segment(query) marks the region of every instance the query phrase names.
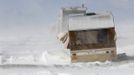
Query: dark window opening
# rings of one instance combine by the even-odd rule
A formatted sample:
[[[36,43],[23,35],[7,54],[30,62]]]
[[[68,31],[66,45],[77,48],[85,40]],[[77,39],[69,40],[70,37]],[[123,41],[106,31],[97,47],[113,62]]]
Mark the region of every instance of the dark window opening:
[[[93,12],[91,13],[87,13],[84,15],[91,16],[95,15],[97,14]]]

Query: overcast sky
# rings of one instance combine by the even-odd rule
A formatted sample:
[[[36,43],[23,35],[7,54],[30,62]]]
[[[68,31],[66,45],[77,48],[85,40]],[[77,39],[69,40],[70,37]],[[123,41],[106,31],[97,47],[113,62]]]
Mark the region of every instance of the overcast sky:
[[[57,22],[60,8],[68,6],[81,6],[84,2],[85,6],[90,10],[88,11],[111,11],[113,14],[115,18],[115,22],[116,24],[123,23],[133,23],[134,19],[134,0],[0,0],[0,27],[6,27],[23,26],[34,26],[47,25],[51,25],[56,23]]]

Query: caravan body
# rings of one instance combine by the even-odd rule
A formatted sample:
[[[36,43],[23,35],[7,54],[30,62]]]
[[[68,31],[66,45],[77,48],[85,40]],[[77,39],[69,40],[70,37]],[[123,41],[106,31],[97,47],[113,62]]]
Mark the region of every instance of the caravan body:
[[[88,13],[86,12],[87,8],[79,7],[71,7],[67,8],[63,8],[61,12],[60,25],[59,29],[61,33],[60,34],[58,37],[63,43],[65,47],[66,48],[70,49],[71,56],[72,62],[82,62],[97,61],[101,61],[112,60],[116,59],[116,35],[114,23],[112,14],[109,12],[92,12]]]

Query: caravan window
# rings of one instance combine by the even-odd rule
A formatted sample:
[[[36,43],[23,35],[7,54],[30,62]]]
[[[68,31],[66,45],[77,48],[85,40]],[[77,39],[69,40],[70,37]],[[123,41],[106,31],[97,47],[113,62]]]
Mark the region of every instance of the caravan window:
[[[93,44],[102,43],[106,43],[108,40],[107,32],[106,29],[102,29],[104,30],[94,30],[84,31],[80,31],[75,33],[76,35],[76,44]]]
[[[114,40],[115,32],[114,34],[114,29],[113,28],[111,29],[103,29],[91,30],[87,30],[75,31],[71,31],[69,37],[70,35],[70,47],[75,50],[75,49],[79,50],[77,49],[83,49],[96,48],[100,48],[113,46],[115,44]]]

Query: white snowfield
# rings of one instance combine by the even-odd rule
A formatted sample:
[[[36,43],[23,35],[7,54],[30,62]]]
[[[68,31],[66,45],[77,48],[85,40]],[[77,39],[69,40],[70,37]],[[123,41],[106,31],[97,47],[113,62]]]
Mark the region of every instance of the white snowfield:
[[[132,75],[134,70],[134,36],[133,34],[134,30],[134,26],[126,23],[127,24],[121,24],[117,25],[117,44],[118,54],[124,53],[128,56],[124,56],[124,58],[120,57],[121,60],[113,62],[108,61],[104,62],[100,62],[96,61],[97,62],[77,63],[71,63],[70,60],[69,55],[69,50],[65,50],[58,40],[56,40],[56,36],[54,32],[51,28],[46,29],[42,27],[38,28],[28,28],[24,30],[22,27],[22,29],[14,30],[18,28],[2,29],[0,31],[0,59],[2,59],[0,69],[0,75]]]

